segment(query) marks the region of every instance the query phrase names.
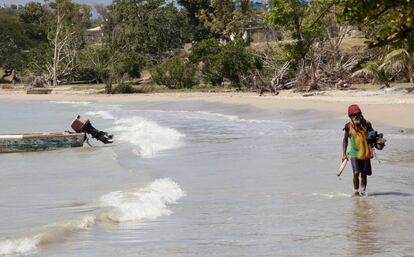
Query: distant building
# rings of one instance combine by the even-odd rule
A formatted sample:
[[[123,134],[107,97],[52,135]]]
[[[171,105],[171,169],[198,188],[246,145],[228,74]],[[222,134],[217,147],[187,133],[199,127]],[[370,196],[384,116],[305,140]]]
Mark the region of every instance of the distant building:
[[[273,42],[278,40],[279,39],[278,34],[275,33],[275,31],[268,27],[251,27],[246,29],[247,35],[247,37],[250,43],[258,43]]]
[[[252,7],[256,9],[260,9],[264,11],[267,11],[270,6],[271,8],[271,3],[269,3],[269,0],[254,0],[250,3]],[[240,7],[240,3],[236,3],[236,8],[239,7]]]
[[[270,4],[268,0],[256,0],[252,1],[252,4],[253,8],[260,9],[264,10],[262,11],[267,11],[269,7],[270,9],[271,5],[271,2]]]
[[[89,45],[98,44],[102,43],[103,34],[101,25],[97,27],[88,29],[84,32],[84,39],[86,44]]]

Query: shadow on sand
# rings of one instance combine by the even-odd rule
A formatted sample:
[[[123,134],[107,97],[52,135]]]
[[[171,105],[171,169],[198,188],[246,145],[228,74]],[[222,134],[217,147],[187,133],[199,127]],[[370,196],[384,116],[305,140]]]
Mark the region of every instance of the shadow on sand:
[[[412,194],[400,192],[373,192],[375,193],[371,193],[367,194],[371,197],[372,196],[402,196],[404,197],[413,196]]]

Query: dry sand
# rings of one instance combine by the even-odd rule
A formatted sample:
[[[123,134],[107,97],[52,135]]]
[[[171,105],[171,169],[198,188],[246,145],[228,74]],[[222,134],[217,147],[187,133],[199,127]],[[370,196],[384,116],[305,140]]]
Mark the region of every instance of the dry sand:
[[[337,112],[341,117],[346,118],[346,114],[347,106],[354,103],[359,104],[363,111],[365,117],[374,122],[401,128],[414,128],[414,95],[402,94],[393,94],[368,96],[363,92],[359,91],[329,91],[306,97],[301,94],[285,91],[277,96],[273,96],[269,95],[261,96],[255,93],[182,93],[184,92],[170,93],[137,94],[121,95],[110,95],[93,93],[93,91],[88,91],[54,90],[54,93],[47,95],[27,95],[22,90],[13,91],[0,89],[0,100],[13,100],[34,101],[38,100],[43,101],[47,100],[56,101],[86,101],[109,102],[127,102],[150,101],[207,101],[220,102],[230,104],[246,104],[261,108],[303,110],[308,109]]]

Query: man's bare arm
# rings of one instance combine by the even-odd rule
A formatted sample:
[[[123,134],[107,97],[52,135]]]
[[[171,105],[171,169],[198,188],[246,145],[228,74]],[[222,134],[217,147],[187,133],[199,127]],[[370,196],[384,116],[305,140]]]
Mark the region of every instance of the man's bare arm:
[[[347,155],[346,153],[348,145],[348,141],[349,133],[346,129],[345,131],[343,141],[343,153],[342,162],[345,159],[347,159]]]

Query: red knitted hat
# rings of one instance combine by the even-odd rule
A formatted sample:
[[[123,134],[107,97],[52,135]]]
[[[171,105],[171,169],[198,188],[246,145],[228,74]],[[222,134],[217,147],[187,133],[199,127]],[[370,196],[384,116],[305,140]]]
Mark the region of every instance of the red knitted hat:
[[[354,104],[352,106],[351,104],[348,108],[348,116],[354,115],[355,114],[362,113],[362,112],[358,105]]]

